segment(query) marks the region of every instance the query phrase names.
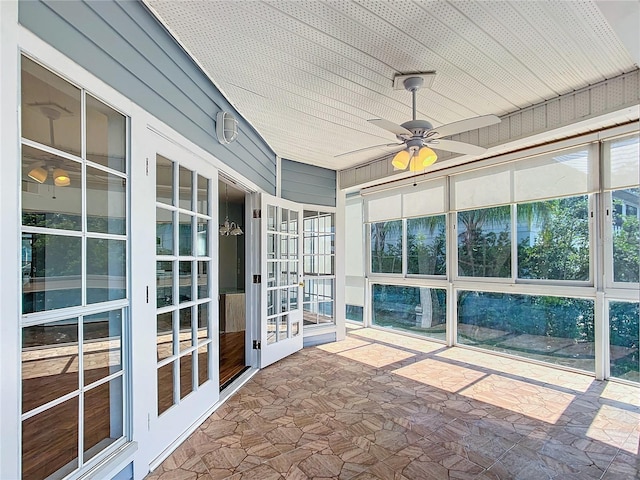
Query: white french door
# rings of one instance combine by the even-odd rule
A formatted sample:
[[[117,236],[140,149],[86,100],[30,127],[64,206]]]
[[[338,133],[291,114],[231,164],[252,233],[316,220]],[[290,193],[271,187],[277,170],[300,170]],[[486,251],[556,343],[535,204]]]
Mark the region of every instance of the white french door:
[[[302,264],[302,238],[301,234],[303,211],[301,205],[262,193],[261,207],[261,332],[260,367],[265,367],[301,349],[303,345],[303,332],[302,295],[303,287]]]
[[[155,305],[155,332],[148,332],[156,337],[153,361],[155,367],[155,392],[150,392],[150,397],[155,397],[155,404],[151,411],[149,426],[156,456],[166,449],[205,413],[219,398],[218,375],[217,264],[214,260],[218,248],[217,237],[217,170],[201,158],[173,143],[154,135],[153,153],[149,154],[149,162],[153,162],[156,188],[155,205],[155,229],[149,249],[155,252],[155,295],[150,295]]]

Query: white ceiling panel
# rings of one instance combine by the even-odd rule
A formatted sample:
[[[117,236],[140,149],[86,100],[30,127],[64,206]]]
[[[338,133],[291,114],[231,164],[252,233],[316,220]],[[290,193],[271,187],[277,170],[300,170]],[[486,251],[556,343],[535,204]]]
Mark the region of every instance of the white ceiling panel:
[[[395,141],[394,136],[367,122],[370,118],[383,118],[399,124],[411,119],[411,93],[391,88],[395,74],[437,71],[431,88],[418,91],[417,104],[418,118],[427,119],[436,126],[484,114],[505,115],[639,68],[618,36],[628,38],[628,32],[614,31],[593,1],[545,1],[297,0],[237,0],[199,1],[145,0],[148,5],[233,104],[257,130],[279,156],[334,169],[347,168],[384,155],[389,149],[379,148],[336,158],[338,154]],[[640,29],[638,18],[624,28]],[[473,143],[476,134],[461,137]]]

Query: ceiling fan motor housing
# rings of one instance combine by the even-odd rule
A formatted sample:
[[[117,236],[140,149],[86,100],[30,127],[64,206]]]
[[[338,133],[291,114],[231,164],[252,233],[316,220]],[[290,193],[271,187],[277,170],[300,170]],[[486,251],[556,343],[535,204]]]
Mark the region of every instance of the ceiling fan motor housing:
[[[427,133],[434,129],[431,123],[425,120],[411,120],[404,123],[400,125],[405,128],[411,132],[413,136],[409,137],[408,135],[397,135],[397,138],[401,141],[405,141],[411,138],[424,138]]]

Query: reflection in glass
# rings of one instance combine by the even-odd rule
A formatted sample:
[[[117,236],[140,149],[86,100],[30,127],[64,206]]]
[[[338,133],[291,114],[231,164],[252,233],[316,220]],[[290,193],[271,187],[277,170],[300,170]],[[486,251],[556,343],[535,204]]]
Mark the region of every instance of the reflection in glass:
[[[209,319],[209,314],[208,316],[209,308],[209,303],[205,303],[198,305],[198,316],[197,335],[198,341],[202,341],[206,340],[210,338]]]
[[[589,280],[589,212],[587,195],[517,205],[517,227],[518,277],[530,279],[578,280]]]
[[[209,359],[210,345],[206,345],[198,348],[198,385],[200,386],[209,380]]]
[[[160,155],[156,155],[156,201],[169,205],[174,205],[173,183],[173,176],[174,162],[165,158]]]
[[[157,315],[157,360],[159,361],[165,358],[171,357],[174,353],[173,326],[173,312],[168,312]]]
[[[113,175],[91,167],[86,167],[87,207],[87,231],[122,235],[126,234],[126,182],[124,178]]]
[[[289,233],[293,234],[297,234],[298,232],[298,212],[290,209],[289,214]]]
[[[157,398],[158,402],[158,415],[160,415],[170,408],[174,403],[174,361],[158,368],[157,376],[158,394]]]
[[[82,205],[81,164],[28,146],[23,144],[22,149],[22,225],[27,226],[53,228],[79,231],[82,227],[81,213]],[[69,178],[69,186],[56,186],[55,182],[61,173]]]
[[[439,215],[426,217],[407,219],[407,274],[432,275],[446,275],[446,226],[445,215]]]
[[[107,376],[122,370],[122,309],[110,311],[83,317],[83,352],[84,386],[88,385]]]
[[[276,246],[277,238],[276,234],[268,233],[267,236],[267,258],[270,259],[275,259],[276,257]]]
[[[298,287],[292,287],[294,288],[289,288],[289,308],[290,310],[294,310],[298,309]]]
[[[44,480],[59,470],[58,478],[62,478],[78,467],[78,436],[79,398],[76,396],[22,422],[22,479]],[[55,439],[56,444],[68,446],[63,449],[56,449],[56,455],[44,455],[43,452],[49,451],[52,447],[52,439]]]
[[[612,192],[612,199],[613,213],[612,217],[613,243],[613,274],[615,282],[640,282],[640,257],[638,253],[640,249],[640,188],[631,188]]]
[[[277,207],[272,205],[268,205],[267,208],[267,227],[268,231],[274,231],[276,230],[277,218]]]
[[[126,298],[126,242],[122,240],[115,240],[87,238],[87,303],[93,303]]]
[[[198,299],[203,299],[209,297],[209,283],[208,281],[209,261],[198,261],[197,264],[198,271],[197,274],[197,289]]]
[[[188,261],[179,261],[179,302],[182,303],[187,302],[192,300],[192,271],[191,273],[192,262]]]
[[[162,261],[157,262],[156,275],[157,301],[157,308],[170,305],[173,305],[173,263],[169,261]]]
[[[81,290],[82,282],[81,278],[82,258],[81,238],[55,235],[32,234],[24,233],[22,237],[22,276],[23,314],[80,305],[82,300]]]
[[[180,352],[185,350],[192,346],[192,318],[191,307],[187,307],[189,308],[180,309],[179,314],[179,338]]]
[[[173,247],[174,238],[173,225],[173,212],[162,208],[156,208],[156,255],[172,255],[174,252]]]
[[[300,322],[296,321],[297,322],[293,322],[292,327],[292,336],[294,337],[299,335],[300,333]]]
[[[193,217],[189,215],[183,214],[179,214],[179,255],[188,256],[192,255],[192,221]]]
[[[209,213],[208,207],[209,185],[209,180],[201,175],[197,175],[197,213],[208,215]]]
[[[23,56],[21,70],[21,113],[22,117],[21,132],[23,137],[64,151],[77,156],[81,155],[81,111],[80,90],[58,76],[29,59]]]
[[[86,95],[86,134],[87,138],[86,155],[88,160],[121,172],[126,172],[126,117],[89,95]]]
[[[188,210],[192,210],[192,171],[180,165],[179,170],[179,207]]]
[[[445,340],[446,305],[446,290],[433,288],[383,285],[374,284],[372,293],[373,297],[372,320],[373,325],[405,331],[436,339]]]
[[[276,313],[277,299],[278,290],[268,290],[267,293],[267,315],[272,315]]]
[[[192,392],[193,388],[193,355],[194,354],[190,353],[185,355],[180,358],[180,399],[182,399]]]
[[[639,324],[640,318],[640,303],[634,302],[610,301],[609,306],[609,331],[611,376],[618,378],[635,382],[640,382],[640,359],[639,354],[640,328]]]
[[[460,291],[458,295],[458,343],[469,345],[592,372],[595,366],[594,357],[594,301],[589,299],[480,292],[472,291]]]
[[[509,205],[497,207],[457,212],[458,229],[458,272],[459,276],[482,277],[511,277],[511,209]]]
[[[197,221],[197,247],[196,256],[208,256],[208,229],[209,221],[198,218]]]
[[[277,342],[276,333],[277,316],[272,318],[268,318],[267,321],[267,343],[270,344]]]
[[[280,223],[280,232],[284,233],[288,232],[288,226],[289,210],[285,208],[280,208],[280,216],[281,214]]]
[[[398,220],[371,224],[371,271],[375,273],[402,273],[402,221]]]
[[[84,393],[84,461],[86,462],[118,439],[123,436],[123,398],[122,377],[120,376],[89,390]],[[99,444],[99,448],[93,448]]]
[[[278,341],[281,341],[286,339],[289,338],[288,323],[288,315],[283,315],[279,317],[277,317],[278,321]]]
[[[22,328],[22,412],[24,413],[74,391],[79,388],[78,367],[78,318],[72,318],[59,321]]]

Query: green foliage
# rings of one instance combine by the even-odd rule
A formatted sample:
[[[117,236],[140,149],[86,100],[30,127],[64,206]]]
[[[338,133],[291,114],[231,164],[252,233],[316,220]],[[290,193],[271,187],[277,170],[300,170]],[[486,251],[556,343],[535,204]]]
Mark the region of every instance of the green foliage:
[[[640,381],[639,337],[640,331],[639,318],[640,320],[640,303],[634,302],[611,302],[609,306],[609,318],[610,344],[612,345],[611,364],[611,375],[615,377],[628,379],[636,381]]]
[[[633,216],[619,216],[614,212],[614,222],[621,222],[621,227],[614,231],[613,240],[613,256],[614,280],[618,282],[638,282],[640,277],[640,223],[637,217]]]
[[[586,195],[530,204],[546,211],[545,217],[542,222],[542,229],[537,236],[533,245],[529,245],[528,239],[524,239],[518,246],[518,277],[529,279],[580,280],[589,280],[589,238],[588,203]]]
[[[385,273],[402,273],[402,221],[393,221],[376,223],[371,225],[371,268],[372,272]]]
[[[408,264],[407,272],[410,274],[433,275],[446,275],[446,223],[444,215],[425,217],[407,220],[407,252],[408,256],[407,260]]]

